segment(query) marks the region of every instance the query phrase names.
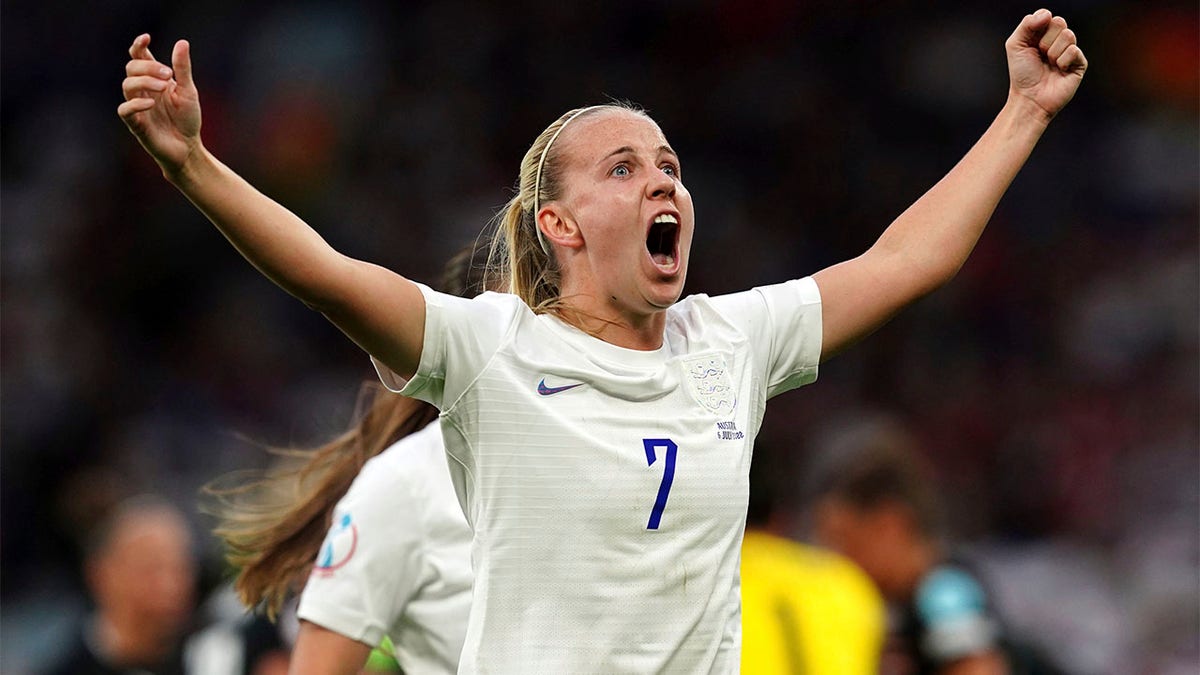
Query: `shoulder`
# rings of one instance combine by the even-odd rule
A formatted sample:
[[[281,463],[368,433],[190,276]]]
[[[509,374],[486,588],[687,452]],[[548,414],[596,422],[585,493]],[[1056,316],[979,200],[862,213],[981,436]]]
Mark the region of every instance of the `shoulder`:
[[[819,288],[814,279],[810,276],[777,283],[757,286],[743,291],[712,296],[701,294],[690,296],[680,303],[693,299],[703,306],[711,306],[722,312],[735,311],[740,307],[748,305],[793,304],[802,305],[819,304],[821,299]]]
[[[464,298],[435,291],[426,286],[420,286],[426,302],[426,336],[427,344],[430,337],[471,344],[481,341],[489,344],[511,331],[519,322],[532,320],[535,315],[525,303],[514,295],[489,291],[472,298]]]
[[[750,331],[763,323],[773,322],[784,316],[820,307],[821,297],[816,283],[811,276],[775,284],[759,286],[743,291],[715,296],[696,294],[683,299],[669,310],[668,321],[680,325],[699,325],[715,323],[731,324]]]
[[[420,484],[424,482],[426,474],[439,468],[444,462],[444,442],[440,422],[435,420],[423,428],[397,441],[365,464],[360,474],[395,486],[398,482]]]
[[[844,590],[873,590],[870,580],[855,564],[837,553],[784,538],[762,533],[746,533],[746,551],[750,556],[772,562],[781,574],[811,582],[827,588],[834,587]]]
[[[982,615],[987,611],[988,601],[983,585],[969,570],[957,565],[945,564],[934,568],[921,582],[914,596],[914,609],[922,620],[928,624],[935,624],[958,619],[965,616]]]
[[[465,298],[440,292],[422,284],[418,284],[427,304],[427,309],[438,310],[450,310],[460,312],[490,313],[512,317],[523,314],[533,314],[529,307],[519,298],[511,294],[488,291],[472,298]]]
[[[786,600],[800,615],[822,623],[824,632],[860,631],[863,639],[876,639],[882,635],[885,619],[884,601],[869,578],[856,565],[836,553],[761,532],[748,532],[743,553],[742,583],[757,592],[760,599],[764,594],[777,603]],[[755,602],[753,594],[747,604]]]
[[[723,296],[713,297],[702,293],[685,297],[667,310],[666,330],[669,338],[673,336],[685,339],[690,349],[706,347],[708,342],[740,342],[744,340],[744,323],[738,313],[717,300]]]
[[[436,420],[420,430],[401,439],[365,463],[339,506],[391,513],[400,504],[414,503],[418,505],[423,502],[422,495],[427,488],[431,475],[444,473],[444,448],[440,425]]]
[[[945,663],[968,656],[996,649],[1001,632],[999,623],[990,611],[987,595],[983,585],[969,569],[955,564],[943,564],[935,568],[923,579],[915,593],[911,610],[916,617],[920,638],[919,650],[936,663]]]

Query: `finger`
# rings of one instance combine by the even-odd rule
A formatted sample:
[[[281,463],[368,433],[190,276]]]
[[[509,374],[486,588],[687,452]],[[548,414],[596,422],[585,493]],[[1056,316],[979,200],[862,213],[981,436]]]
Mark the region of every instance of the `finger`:
[[[1067,24],[1066,20],[1058,16],[1056,16],[1051,19],[1047,28],[1039,40],[1039,49],[1045,53],[1049,48],[1066,28]]]
[[[1017,47],[1032,46],[1036,44],[1045,30],[1052,15],[1049,10],[1040,9],[1032,14],[1025,16],[1009,38],[1008,43],[1009,47]]]
[[[155,99],[147,98],[135,98],[125,101],[119,105],[117,110],[120,117],[127,121],[135,114],[148,110],[154,107],[156,103]]]
[[[134,41],[129,50],[131,58],[136,59],[155,60],[148,47],[150,40],[150,34],[140,34]]]
[[[124,94],[127,99],[138,98],[145,92],[161,92],[166,90],[169,85],[169,81],[161,78],[149,76],[126,77],[122,83],[122,89]]]
[[[1061,56],[1056,60],[1056,64],[1061,71],[1068,72],[1076,72],[1081,74],[1086,70],[1088,63],[1086,58],[1081,49],[1077,45],[1073,44],[1066,48]]]
[[[1049,47],[1046,52],[1047,57],[1050,61],[1057,62],[1058,60],[1069,46],[1076,44],[1076,37],[1072,30],[1068,29],[1063,29]]]
[[[172,76],[172,72],[170,68],[156,61],[140,59],[135,59],[128,62],[126,66],[126,76],[153,76],[168,79]]]
[[[174,46],[172,54],[172,63],[174,70],[175,79],[180,86],[191,89],[195,87],[192,77],[192,70],[190,56],[190,43],[186,40],[178,40]]]

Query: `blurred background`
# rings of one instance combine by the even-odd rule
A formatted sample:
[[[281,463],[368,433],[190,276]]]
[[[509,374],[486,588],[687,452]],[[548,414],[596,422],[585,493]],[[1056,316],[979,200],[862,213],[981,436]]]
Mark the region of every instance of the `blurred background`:
[[[698,218],[687,292],[717,294],[804,275],[857,254],[964,154],[1005,102],[1004,40],[1033,4],[998,1],[699,0],[684,2],[195,2],[12,0],[1,5],[0,390],[2,459],[0,497],[0,670],[19,673],[42,662],[88,604],[79,570],[81,539],[111,504],[130,494],[157,492],[184,509],[196,534],[200,593],[207,594],[228,574],[197,505],[199,486],[228,471],[265,465],[264,444],[305,446],[328,438],[349,424],[358,384],[373,375],[366,356],[321,318],[260,277],[160,174],[116,116],[127,46],[142,31],[161,60],[178,37],[191,40],[206,146],[242,175],[309,221],[340,250],[428,282],[510,196],[522,152],[542,129],[566,109],[619,97],[646,106],[679,152]],[[773,400],[755,457],[798,486],[820,439],[880,415],[902,420],[918,437],[947,505],[954,544],[982,559],[1003,613],[1071,673],[1195,673],[1200,657],[1200,405],[1198,401],[1200,20],[1195,3],[1062,0],[1050,9],[1067,17],[1091,63],[1088,77],[1005,197],[982,241],[957,279],[824,368],[817,384]]]

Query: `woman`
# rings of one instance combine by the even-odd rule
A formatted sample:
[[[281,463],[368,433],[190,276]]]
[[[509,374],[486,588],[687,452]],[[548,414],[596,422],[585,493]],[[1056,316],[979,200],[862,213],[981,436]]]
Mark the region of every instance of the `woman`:
[[[426,403],[393,395],[377,386],[365,388],[369,409],[350,431],[310,454],[303,466],[233,490],[212,488],[226,498],[219,535],[225,540],[238,575],[235,585],[243,604],[276,612],[284,599],[303,587],[297,612],[300,622],[290,673],[359,673],[373,648],[389,643],[385,650],[406,673],[456,673],[471,601],[470,532],[450,481],[439,424],[431,423],[438,411]]]
[[[264,606],[269,616],[277,614],[283,602],[299,588],[303,588],[297,613],[301,621],[293,653],[292,673],[358,673],[369,660],[396,663],[404,673],[456,673],[466,628],[472,578],[469,558],[471,534],[451,483],[436,408],[427,403],[390,394],[377,384],[365,384],[355,425],[335,439],[311,451],[279,451],[283,455],[304,460],[299,465],[227,488],[215,482],[206,489],[217,498],[218,534],[225,542],[229,560],[238,571],[234,587],[247,607]],[[484,289],[475,247],[468,247],[452,258],[443,271],[441,289],[460,297],[474,297]]]
[[[733,672],[738,668],[740,637],[737,561],[745,514],[750,451],[768,397],[815,380],[818,363],[870,332],[906,305],[948,281],[967,258],[1001,196],[1052,119],[1076,91],[1087,63],[1064,19],[1041,10],[1024,18],[1007,42],[1011,87],[1005,107],[976,145],[948,175],[900,216],[865,254],[802,279],[728,296],[679,299],[686,274],[695,213],[674,152],[649,116],[616,106],[594,106],[564,115],[537,137],[521,164],[519,189],[502,218],[506,243],[497,257],[515,295],[488,293],[469,301],[439,294],[390,271],[341,255],[301,220],[250,186],[206,151],[200,140],[200,108],[186,41],[176,42],[170,68],[153,60],[145,34],[133,41],[119,114],[165,174],[262,273],[325,316],[372,356],[386,385],[439,407],[452,474],[474,533],[475,588],[460,672]]]

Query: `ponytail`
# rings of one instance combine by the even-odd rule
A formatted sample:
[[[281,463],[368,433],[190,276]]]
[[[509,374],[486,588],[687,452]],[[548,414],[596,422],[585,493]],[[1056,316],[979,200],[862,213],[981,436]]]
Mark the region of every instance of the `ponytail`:
[[[238,571],[234,589],[247,607],[263,607],[272,619],[286,599],[303,587],[331,523],[333,509],[366,463],[403,438],[437,420],[438,410],[432,405],[387,391],[377,382],[368,382],[361,388],[356,408],[356,422],[350,429],[328,443],[311,450],[274,448],[269,451],[291,461],[287,465],[264,475],[237,476],[208,484],[203,491],[213,500],[205,507],[219,518],[215,533],[225,544],[227,561]],[[478,242],[452,257],[446,264],[440,286],[447,292],[471,298],[483,291],[490,280],[486,269],[475,266],[485,244]],[[221,482],[233,482],[231,487],[222,486]]]
[[[211,509],[220,519],[214,532],[226,545],[226,560],[238,570],[234,588],[246,607],[263,606],[272,619],[288,596],[302,588],[330,525],[333,510],[364,465],[400,439],[421,429],[437,418],[438,412],[432,405],[386,391],[377,383],[366,383],[359,396],[359,422],[331,442],[312,450],[272,449],[274,454],[293,459],[291,466],[229,488],[211,482],[203,490],[217,501]]]

